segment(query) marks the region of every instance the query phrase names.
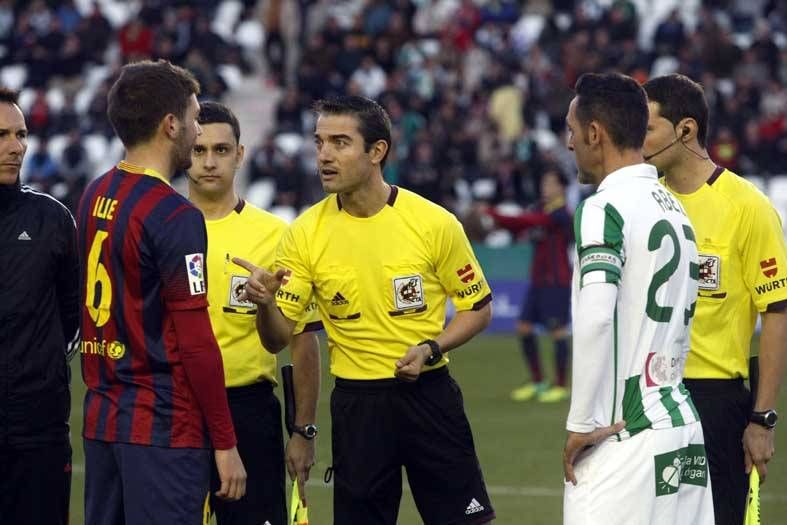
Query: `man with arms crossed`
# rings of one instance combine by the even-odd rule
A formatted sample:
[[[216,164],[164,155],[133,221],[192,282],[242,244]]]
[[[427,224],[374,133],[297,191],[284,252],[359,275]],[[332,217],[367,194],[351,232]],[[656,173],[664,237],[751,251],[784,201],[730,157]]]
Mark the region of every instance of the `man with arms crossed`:
[[[192,149],[192,165],[188,171],[189,199],[204,214],[208,237],[208,310],[215,335],[222,353],[228,399],[238,443],[238,450],[247,473],[246,495],[235,503],[211,497],[211,508],[216,512],[218,525],[287,525],[285,493],[285,455],[282,439],[281,408],[273,390],[276,380],[277,357],[263,349],[255,327],[256,305],[240,298],[247,278],[247,272],[233,263],[230,258],[237,256],[267,268],[273,268],[277,245],[288,225],[283,220],[246,202],[237,195],[234,186],[235,173],[243,162],[244,147],[240,142],[240,128],[237,118],[229,108],[216,102],[202,102],[198,120],[202,130]],[[306,324],[300,322],[291,344],[296,394],[296,432],[287,445],[287,465],[291,475],[299,479],[301,496],[305,496],[304,485],[315,459],[313,427],[319,390],[319,344],[314,330],[322,328],[319,320]],[[215,489],[219,481],[214,468],[213,483]],[[316,304],[311,313],[316,314]]]
[[[766,477],[768,462],[774,453],[774,427],[776,423],[776,403],[787,356],[787,272],[787,258],[780,218],[767,198],[748,181],[716,165],[708,156],[706,146],[709,110],[701,86],[687,77],[675,74],[653,79],[643,85],[649,97],[650,120],[643,150],[647,158],[664,176],[662,182],[682,204],[695,229],[700,257],[699,295],[695,318],[691,331],[691,348],[685,368],[686,384],[701,416],[709,459],[717,525],[740,525],[743,521],[748,488],[748,473],[755,464],[762,480]],[[748,375],[750,344],[758,313],[762,320],[759,357],[759,385],[754,406],[743,381]]]
[[[0,472],[0,521],[20,525],[67,525],[71,479],[71,451],[68,422],[70,402],[67,344],[76,334],[79,324],[79,261],[74,220],[67,208],[52,197],[20,183],[20,170],[27,147],[27,130],[24,116],[17,103],[18,93],[0,87],[0,247],[0,275],[4,276],[0,290]]]
[[[127,64],[109,92],[108,117],[126,148],[126,160],[88,185],[79,206],[78,245],[83,258],[82,371],[87,388],[84,406],[84,439],[86,466],[85,499],[86,524],[200,524],[205,518],[210,481],[211,445],[222,484],[216,496],[234,500],[244,496],[246,475],[239,456],[225,390],[221,356],[208,316],[205,277],[206,232],[202,214],[168,184],[175,171],[190,167],[192,146],[200,130],[197,120],[199,84],[189,72],[164,61]]]
[[[331,398],[335,525],[395,525],[402,491],[401,468],[405,466],[417,507],[426,525],[489,523],[494,517],[475,450],[459,387],[449,375],[444,354],[469,340],[488,325],[491,315],[491,293],[462,228],[455,217],[442,208],[413,193],[384,183],[382,169],[391,145],[391,125],[388,115],[374,100],[353,96],[318,102],[315,138],[321,182],[330,196],[303,213],[289,228],[279,248],[276,275],[248,266],[253,273],[246,285],[248,297],[259,305],[260,335],[269,350],[287,345],[296,322],[314,294],[329,338],[330,364],[337,381]],[[458,313],[444,329],[446,299],[451,298]]]
[[[564,523],[569,524],[713,524],[713,514],[701,424],[688,393],[680,382],[689,342],[689,327],[696,299],[698,266],[694,232],[678,202],[658,182],[656,169],[643,163],[641,151],[649,117],[645,92],[632,78],[616,74],[580,76],[568,113],[569,147],[575,154],[580,183],[598,185],[598,190],[580,205],[575,216],[575,234],[578,260],[573,283],[574,374],[564,459],[566,482],[564,496]]]

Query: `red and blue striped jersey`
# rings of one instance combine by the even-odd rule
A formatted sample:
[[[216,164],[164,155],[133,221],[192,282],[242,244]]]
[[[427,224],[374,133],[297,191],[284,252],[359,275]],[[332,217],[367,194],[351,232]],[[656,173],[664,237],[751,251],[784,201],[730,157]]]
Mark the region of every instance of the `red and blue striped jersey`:
[[[207,234],[201,212],[179,194],[156,172],[121,162],[118,166],[93,181],[84,192],[78,211],[78,241],[82,261],[81,350],[82,372],[87,389],[84,405],[84,437],[97,440],[169,447],[207,448],[209,444],[207,428],[184,369],[172,316],[178,310],[207,308],[205,255],[207,248]]]

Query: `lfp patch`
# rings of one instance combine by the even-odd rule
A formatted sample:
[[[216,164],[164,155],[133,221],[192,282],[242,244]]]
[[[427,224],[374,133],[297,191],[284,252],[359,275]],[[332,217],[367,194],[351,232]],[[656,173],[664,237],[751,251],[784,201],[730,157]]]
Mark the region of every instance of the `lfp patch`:
[[[202,253],[193,253],[185,256],[189,287],[191,295],[197,295],[204,294],[206,291],[204,273],[204,257]]]

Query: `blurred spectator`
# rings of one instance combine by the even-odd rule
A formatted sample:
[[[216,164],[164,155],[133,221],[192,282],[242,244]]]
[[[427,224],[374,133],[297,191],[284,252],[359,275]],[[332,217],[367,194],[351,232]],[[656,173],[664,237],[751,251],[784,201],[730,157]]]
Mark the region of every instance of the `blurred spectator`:
[[[145,26],[143,21],[138,18],[133,18],[126,26],[121,29],[118,36],[122,58],[124,63],[136,61],[152,57],[154,38],[154,33],[149,27]]]
[[[26,159],[27,167],[26,165],[27,181],[35,185],[43,191],[47,192],[51,191],[51,186],[57,182],[58,172],[58,167],[48,150],[48,140],[42,139],[37,150]]]

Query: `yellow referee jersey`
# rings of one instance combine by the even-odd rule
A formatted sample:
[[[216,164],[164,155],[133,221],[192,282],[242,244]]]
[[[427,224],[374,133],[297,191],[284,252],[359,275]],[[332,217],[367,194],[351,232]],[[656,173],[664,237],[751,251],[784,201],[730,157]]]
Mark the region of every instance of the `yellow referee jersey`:
[[[680,194],[669,188],[681,202],[695,229],[700,261],[699,294],[691,332],[691,348],[687,358],[684,377],[694,379],[716,378],[721,379],[748,377],[748,360],[751,340],[758,313],[767,311],[770,306],[787,300],[787,257],[780,218],[768,199],[754,185],[726,169],[718,168],[706,183],[692,194]]]
[[[239,297],[248,277],[248,271],[232,262],[232,257],[239,257],[265,268],[273,268],[277,246],[288,224],[279,218],[241,200],[232,212],[219,220],[205,220],[208,236],[207,268],[209,311],[212,327],[221,350],[227,387],[243,386],[266,380],[276,384],[276,357],[265,350],[260,341],[255,325],[256,307],[253,303],[241,301]],[[307,306],[296,328],[296,333],[321,327],[315,305]]]
[[[279,246],[276,266],[287,269],[288,273],[277,296],[278,305],[289,319],[299,319],[311,295],[315,298],[329,339],[330,369],[335,376],[347,379],[378,379],[394,377],[395,362],[404,355],[408,347],[441,334],[445,321],[446,301],[449,296],[458,311],[478,309],[491,300],[491,292],[461,225],[448,211],[407,190],[392,187],[388,204],[374,216],[367,218],[354,217],[343,210],[338,195],[331,195],[302,214],[290,227]]]

